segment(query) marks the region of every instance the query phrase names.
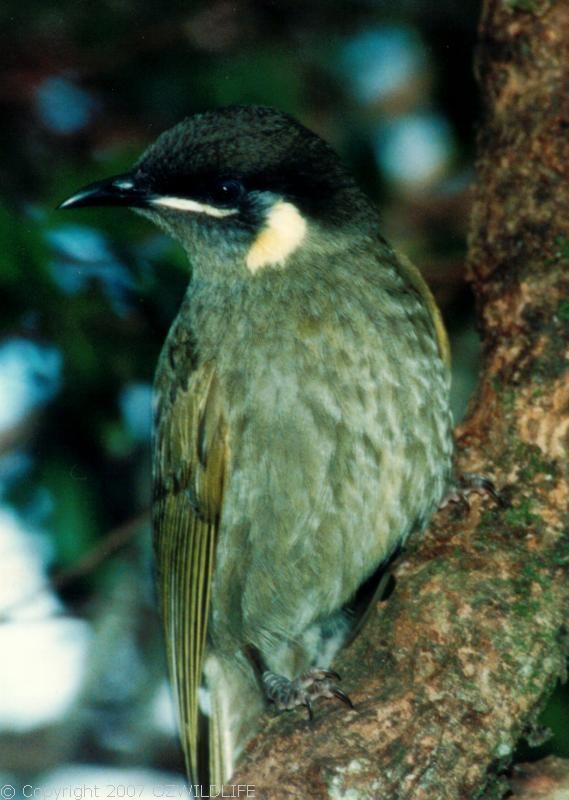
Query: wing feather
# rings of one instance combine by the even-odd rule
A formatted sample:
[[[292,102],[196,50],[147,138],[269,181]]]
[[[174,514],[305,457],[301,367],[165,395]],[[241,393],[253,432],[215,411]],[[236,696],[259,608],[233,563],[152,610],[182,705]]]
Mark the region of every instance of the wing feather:
[[[417,268],[405,255],[398,251],[396,251],[401,270],[411,284],[421,297],[430,312],[434,327],[440,356],[449,369],[451,365],[451,354],[448,336],[440,310],[429,288]]]
[[[187,383],[182,384],[166,370],[159,372],[159,409],[155,434],[154,467],[155,497],[153,507],[154,538],[158,572],[158,582],[170,675],[178,710],[182,742],[188,771],[197,781],[205,766],[198,763],[200,753],[198,692],[202,678],[213,572],[226,466],[227,435],[218,383],[213,365],[203,365],[190,374]]]

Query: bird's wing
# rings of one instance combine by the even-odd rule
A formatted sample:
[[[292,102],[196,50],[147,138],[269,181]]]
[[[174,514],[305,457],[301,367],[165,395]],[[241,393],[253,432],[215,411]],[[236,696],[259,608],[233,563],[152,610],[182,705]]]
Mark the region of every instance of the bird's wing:
[[[448,337],[441,313],[435,300],[429,288],[425,282],[419,271],[409,259],[399,251],[395,251],[403,271],[412,285],[417,291],[423,299],[431,315],[436,335],[440,356],[446,365],[450,370],[451,360],[451,355]]]
[[[206,364],[196,369],[182,385],[174,376],[161,382],[165,392],[159,393],[154,452],[154,494],[153,511],[154,541],[158,570],[158,582],[170,675],[178,710],[183,745],[188,773],[195,777],[199,775],[198,754],[198,691],[202,674],[216,542],[223,496],[227,448],[227,431],[223,414],[222,401],[214,366]]]

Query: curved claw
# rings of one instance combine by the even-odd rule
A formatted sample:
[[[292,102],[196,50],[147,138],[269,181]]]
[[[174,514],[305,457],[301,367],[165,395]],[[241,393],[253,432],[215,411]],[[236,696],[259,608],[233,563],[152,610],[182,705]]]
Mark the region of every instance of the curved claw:
[[[463,473],[450,487],[446,495],[439,506],[443,508],[450,502],[463,504],[469,509],[468,496],[474,493],[479,494],[488,494],[502,507],[507,507],[508,504],[505,499],[497,490],[492,480],[483,475],[476,473]]]
[[[291,710],[300,706],[306,707],[310,721],[313,720],[312,702],[320,697],[327,698],[337,698],[352,709],[354,708],[352,701],[333,681],[341,681],[339,674],[332,670],[315,669],[305,672],[293,681],[281,675],[266,671],[261,675],[267,699],[274,704],[277,710]]]
[[[353,703],[348,695],[347,695],[337,687],[333,687],[331,690],[332,694],[343,702],[347,705],[352,709],[355,708]]]
[[[490,495],[500,506],[505,507],[508,505],[507,501],[497,489],[493,481],[489,478],[478,473],[464,473],[459,480],[460,489],[466,494],[476,492],[481,494],[486,493]]]

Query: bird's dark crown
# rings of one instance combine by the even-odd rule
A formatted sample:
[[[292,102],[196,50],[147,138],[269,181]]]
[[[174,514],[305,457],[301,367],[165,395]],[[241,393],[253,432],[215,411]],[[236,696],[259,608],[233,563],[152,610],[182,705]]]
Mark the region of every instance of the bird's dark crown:
[[[136,178],[156,194],[198,199],[216,206],[230,206],[239,200],[239,193],[270,192],[293,202],[304,212],[333,224],[341,221],[341,217],[354,215],[362,199],[359,191],[330,146],[287,114],[267,107],[257,106],[234,106],[193,115],[165,132],[146,150],[136,166]]]
[[[265,266],[282,266],[294,254],[301,255],[305,243],[320,237],[318,247],[329,246],[339,228],[361,237],[377,229],[376,213],[328,144],[285,113],[262,106],[234,106],[203,113],[190,117],[164,133],[146,150],[131,172],[104,180],[84,188],[61,204],[61,209],[94,206],[120,206],[133,208],[146,215],[181,243],[192,256],[194,266],[201,258],[204,273],[215,271],[214,264],[218,263],[222,272],[230,262],[254,275]]]

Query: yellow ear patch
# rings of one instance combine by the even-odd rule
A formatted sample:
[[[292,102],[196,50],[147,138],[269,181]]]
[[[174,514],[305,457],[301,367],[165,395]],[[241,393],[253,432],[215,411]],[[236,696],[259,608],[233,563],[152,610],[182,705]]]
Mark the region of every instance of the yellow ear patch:
[[[267,266],[282,266],[286,260],[301,244],[306,234],[307,223],[298,210],[293,204],[283,201],[279,201],[273,206],[268,215],[265,225],[256,238],[248,252],[245,263],[252,274]]]

